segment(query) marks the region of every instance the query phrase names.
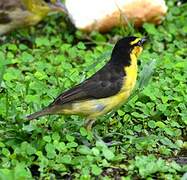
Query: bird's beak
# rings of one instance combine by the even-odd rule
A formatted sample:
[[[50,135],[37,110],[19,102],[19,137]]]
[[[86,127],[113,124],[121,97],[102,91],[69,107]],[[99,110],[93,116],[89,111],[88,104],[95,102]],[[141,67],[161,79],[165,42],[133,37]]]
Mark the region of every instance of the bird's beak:
[[[138,46],[143,46],[147,40],[147,37],[143,37],[138,43]]]
[[[51,9],[55,11],[63,12],[67,14],[68,12],[68,11],[65,5],[59,0],[57,0],[52,6],[51,4]]]

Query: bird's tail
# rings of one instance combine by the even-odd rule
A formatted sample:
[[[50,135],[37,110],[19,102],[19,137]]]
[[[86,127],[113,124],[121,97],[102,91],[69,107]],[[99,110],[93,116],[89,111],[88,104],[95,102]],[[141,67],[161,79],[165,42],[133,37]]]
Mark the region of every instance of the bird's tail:
[[[34,113],[27,116],[25,117],[29,120],[30,120],[38,118],[42,116],[49,115],[55,113],[58,109],[58,107],[53,106],[49,106],[39,111]]]

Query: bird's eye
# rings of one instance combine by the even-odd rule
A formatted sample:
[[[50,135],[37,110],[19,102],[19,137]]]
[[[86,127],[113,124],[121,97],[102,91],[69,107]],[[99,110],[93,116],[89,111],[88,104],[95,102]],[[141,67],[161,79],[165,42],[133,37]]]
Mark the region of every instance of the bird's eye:
[[[141,41],[138,41],[136,44],[136,46],[141,46]]]
[[[47,3],[50,3],[52,1],[50,0],[43,0]]]

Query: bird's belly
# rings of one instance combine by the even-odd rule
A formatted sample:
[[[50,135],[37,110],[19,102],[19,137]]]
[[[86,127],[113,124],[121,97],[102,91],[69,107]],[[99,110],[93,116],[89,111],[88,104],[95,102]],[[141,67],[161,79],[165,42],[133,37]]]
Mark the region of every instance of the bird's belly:
[[[129,96],[130,95],[130,91],[125,91],[127,92],[122,92],[117,95],[106,98],[98,99],[87,100],[85,101],[75,102],[66,106],[66,105],[62,108],[61,113],[66,114],[77,114],[85,116],[89,118],[95,118],[104,114],[112,110],[116,107],[120,106]]]

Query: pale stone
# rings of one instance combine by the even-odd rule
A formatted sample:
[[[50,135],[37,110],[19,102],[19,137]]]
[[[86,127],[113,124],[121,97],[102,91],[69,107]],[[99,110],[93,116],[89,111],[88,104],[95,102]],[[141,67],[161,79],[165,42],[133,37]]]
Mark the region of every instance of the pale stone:
[[[163,18],[167,11],[167,7],[164,0],[66,0],[65,4],[68,11],[71,19],[75,26],[80,29],[87,31],[98,30],[103,32],[109,30],[113,27],[122,24],[127,24],[127,21],[131,21],[137,26],[141,26],[145,22],[151,22],[157,24],[161,22]]]

